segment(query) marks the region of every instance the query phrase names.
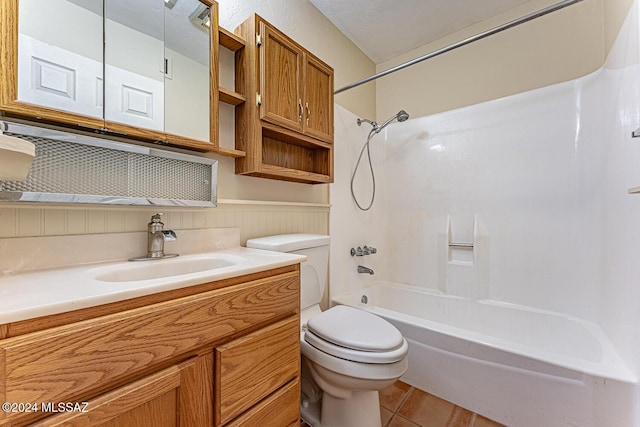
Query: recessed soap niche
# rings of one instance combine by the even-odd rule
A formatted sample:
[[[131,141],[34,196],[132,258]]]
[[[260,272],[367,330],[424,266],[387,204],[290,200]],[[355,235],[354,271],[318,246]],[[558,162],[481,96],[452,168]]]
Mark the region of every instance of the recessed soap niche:
[[[36,155],[26,181],[0,181],[0,201],[35,202],[154,206],[215,207],[217,200],[217,160],[89,136],[5,121],[6,135],[22,138],[36,145]]]

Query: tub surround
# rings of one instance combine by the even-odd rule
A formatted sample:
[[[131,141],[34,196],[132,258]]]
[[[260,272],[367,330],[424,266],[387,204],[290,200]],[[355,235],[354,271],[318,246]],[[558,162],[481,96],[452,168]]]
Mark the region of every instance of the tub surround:
[[[349,293],[359,297],[379,279],[390,282],[395,291],[388,301],[400,300],[406,284],[416,294],[429,293],[442,304],[468,305],[472,310],[453,310],[475,316],[464,321],[452,314],[433,319],[433,307],[411,296],[392,311],[413,318],[403,330],[410,342],[410,367],[403,380],[510,426],[578,425],[582,427],[639,426],[640,328],[637,246],[640,237],[638,196],[627,192],[639,184],[640,143],[631,136],[640,124],[638,42],[640,7],[635,0],[604,67],[582,78],[480,104],[394,124],[385,129],[386,141],[371,146],[378,187],[375,204],[369,212],[357,214],[347,187],[359,147],[366,137],[356,125],[356,116],[337,108],[336,184],[331,192],[331,228],[332,232],[331,279],[331,297],[336,302]],[[366,266],[375,270],[376,276],[357,275],[355,261],[345,254],[364,239],[378,248],[378,254],[368,259]],[[473,243],[474,248],[450,248],[451,243]],[[471,347],[480,352],[470,356]],[[459,332],[468,337],[460,342]]]

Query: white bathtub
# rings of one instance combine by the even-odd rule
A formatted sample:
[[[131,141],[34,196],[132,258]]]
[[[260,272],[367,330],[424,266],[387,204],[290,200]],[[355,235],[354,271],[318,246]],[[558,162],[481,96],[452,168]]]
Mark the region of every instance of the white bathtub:
[[[409,369],[402,379],[406,382],[487,417],[513,427],[553,427],[557,426],[604,427],[640,427],[638,386],[636,379],[619,357],[603,331],[593,323],[561,314],[487,300],[477,301],[441,294],[417,287],[386,283],[379,283],[356,293],[335,298],[333,302],[367,310],[387,319],[399,329],[410,344]],[[364,295],[368,303],[361,303]]]

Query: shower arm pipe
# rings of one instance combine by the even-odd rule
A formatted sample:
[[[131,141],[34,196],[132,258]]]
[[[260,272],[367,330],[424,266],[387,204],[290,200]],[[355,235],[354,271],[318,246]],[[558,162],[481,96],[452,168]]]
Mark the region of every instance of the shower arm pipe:
[[[426,54],[373,75],[342,87],[334,91],[335,95],[366,83],[429,59],[472,43],[498,33],[535,19],[572,5],[584,0],[565,0],[496,27],[445,47]]]

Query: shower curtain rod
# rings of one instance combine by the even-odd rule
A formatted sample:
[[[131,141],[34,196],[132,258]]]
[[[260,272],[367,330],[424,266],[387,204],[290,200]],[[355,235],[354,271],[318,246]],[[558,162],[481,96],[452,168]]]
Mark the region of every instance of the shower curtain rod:
[[[426,60],[482,39],[548,14],[584,0],[565,0],[514,20],[499,26],[450,45],[388,69],[335,90],[333,94],[338,94],[345,91],[400,70]]]

